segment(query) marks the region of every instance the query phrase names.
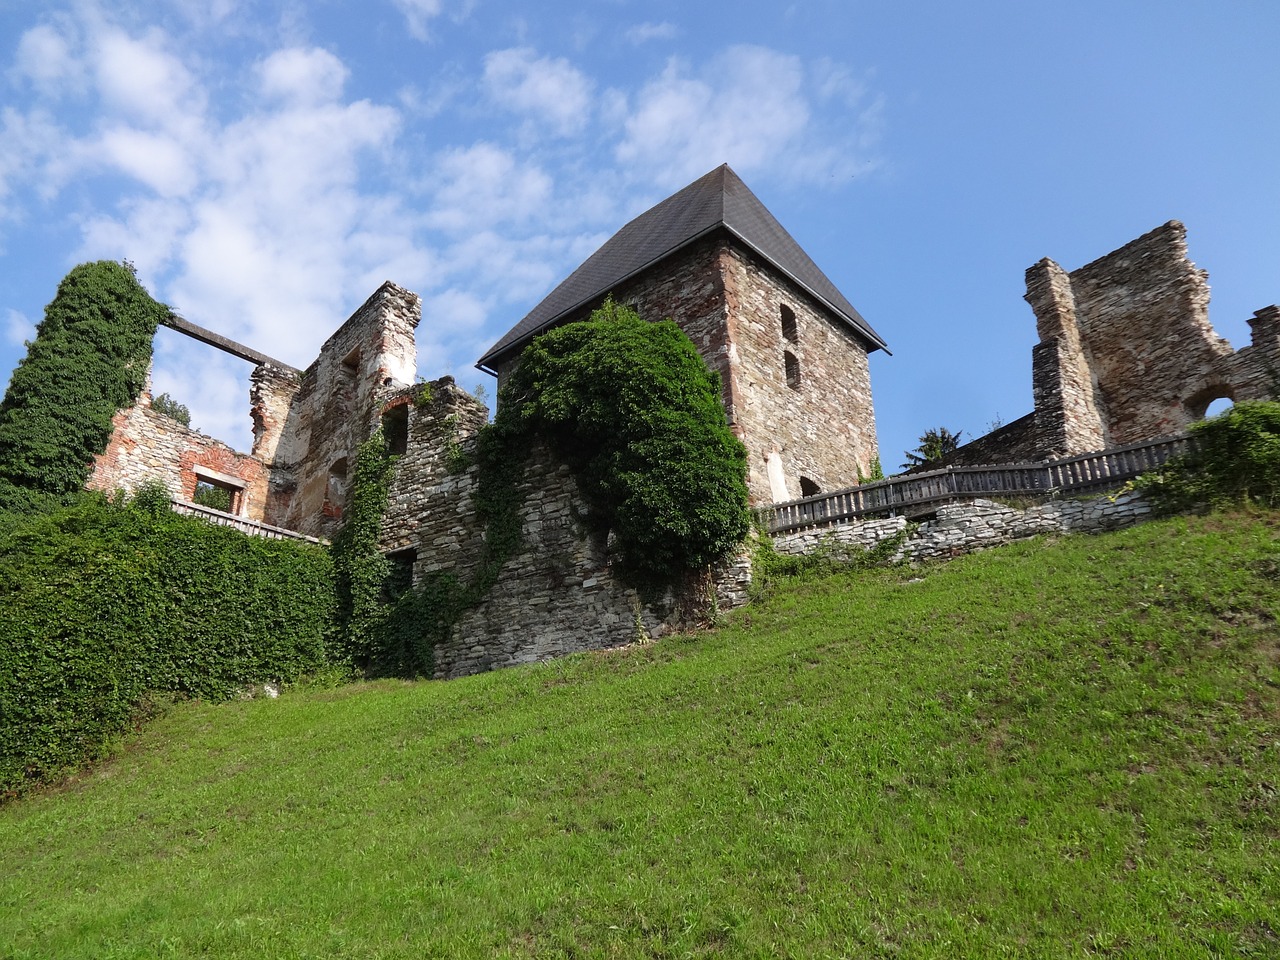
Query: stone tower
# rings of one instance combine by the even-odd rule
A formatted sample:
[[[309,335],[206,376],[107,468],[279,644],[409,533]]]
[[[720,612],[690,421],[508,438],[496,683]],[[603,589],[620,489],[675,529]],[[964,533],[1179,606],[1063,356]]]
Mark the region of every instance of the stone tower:
[[[552,327],[585,318],[609,296],[652,320],[672,318],[691,339],[708,365],[720,375],[725,409],[731,427],[748,448],[748,487],[753,503],[779,502],[851,485],[868,472],[878,452],[867,355],[887,345],[735,173],[724,164],[626,224],[503,337],[481,359],[477,365],[503,382],[529,340]]]

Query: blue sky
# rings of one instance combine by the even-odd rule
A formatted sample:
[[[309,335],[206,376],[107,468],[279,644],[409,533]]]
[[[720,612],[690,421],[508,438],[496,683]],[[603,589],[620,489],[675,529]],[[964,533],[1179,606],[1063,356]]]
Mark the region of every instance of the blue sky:
[[[1024,269],[1046,255],[1072,270],[1172,218],[1187,223],[1192,258],[1211,275],[1213,324],[1236,348],[1247,344],[1250,313],[1280,299],[1280,57],[1280,5],[1270,1],[876,2],[503,2],[499,0],[384,0],[263,3],[252,0],[78,0],[0,3],[0,367],[12,369],[63,274],[80,260],[129,258],[150,290],[189,319],[298,366],[386,278],[423,295],[418,372],[493,387],[473,361],[622,223],[721,162],[729,162],[892,347],[872,357],[873,386],[883,461],[894,468],[926,427],[943,426],[974,436],[1029,411],[1034,318],[1022,298]],[[163,330],[157,339],[156,388],[191,406],[195,424],[245,450],[250,443],[245,365]]]

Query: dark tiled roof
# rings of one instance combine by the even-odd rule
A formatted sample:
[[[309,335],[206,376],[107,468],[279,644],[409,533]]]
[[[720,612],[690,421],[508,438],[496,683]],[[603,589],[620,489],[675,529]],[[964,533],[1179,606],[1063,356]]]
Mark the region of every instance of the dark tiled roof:
[[[886,344],[729,166],[725,163],[625,225],[492,347],[476,364],[488,370],[506,355],[524,346],[530,339],[579,308],[599,300],[624,281],[715,230],[723,228],[768,261],[866,339],[873,349],[886,349]]]

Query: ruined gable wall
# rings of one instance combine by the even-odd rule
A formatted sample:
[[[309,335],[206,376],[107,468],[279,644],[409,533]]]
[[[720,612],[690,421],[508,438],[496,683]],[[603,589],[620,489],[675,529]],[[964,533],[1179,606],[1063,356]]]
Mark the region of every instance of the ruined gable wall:
[[[463,615],[447,640],[436,649],[436,676],[454,677],[571,653],[617,646],[644,636],[657,636],[686,622],[707,600],[695,586],[690,594],[668,596],[648,605],[613,576],[606,536],[587,530],[579,518],[585,510],[569,472],[542,447],[534,447],[519,487],[522,545],[481,605]],[[483,533],[471,500],[477,481],[476,468],[449,451],[457,446],[467,455],[486,416],[483,406],[447,379],[431,383],[431,401],[411,413],[409,446],[394,471],[381,546],[387,552],[415,548],[415,583],[432,573],[451,573],[463,585],[473,579],[483,551]],[[721,574],[719,601],[724,608],[743,601],[750,570],[743,560]]]
[[[148,482],[159,481],[167,487],[171,496],[191,501],[197,484],[197,471],[237,478],[245,484],[236,511],[242,517],[262,521],[268,488],[267,470],[264,464],[252,456],[239,453],[226,444],[152,410],[149,377],[147,387],[134,406],[118,411],[113,420],[113,431],[106,450],[96,458],[86,489],[111,493],[119,489],[131,494]]]
[[[303,374],[280,422],[279,407],[289,388],[276,379],[255,382],[255,408],[262,417],[264,427],[255,444],[255,451],[261,450],[273,474],[266,522],[315,536],[330,538],[340,529],[348,469],[353,466],[356,449],[378,427],[384,401],[414,380],[416,365],[414,331],[420,319],[420,299],[413,293],[389,282],[382,285],[323,345],[319,355]]]
[[[1028,299],[1036,315],[1040,342],[1033,351],[1036,432],[1040,458],[1078,453],[1179,433],[1203,416],[1208,402],[1223,396],[1238,400],[1264,398],[1274,391],[1280,366],[1280,310],[1271,307],[1254,314],[1251,345],[1236,352],[1215,331],[1208,319],[1209,292],[1206,275],[1188,259],[1184,225],[1173,220],[1069,274],[1047,259],[1027,270]]]
[[[749,453],[749,488],[754,504],[801,497],[800,477],[810,478],[823,492],[855,484],[859,474],[869,475],[871,461],[879,455],[866,345],[849,327],[751,253],[735,245],[727,248],[722,257],[726,306],[735,372],[736,421]],[[783,498],[771,489],[767,464],[770,453],[779,455],[788,496]],[[784,337],[781,310],[784,305],[795,314],[796,341]],[[800,373],[797,387],[789,384],[785,358],[787,351],[794,356]]]
[[[1106,407],[1108,443],[1122,444],[1180,432],[1197,418],[1185,403],[1207,378],[1213,379],[1219,360],[1232,354],[1230,345],[1215,333],[1208,319],[1209,293],[1206,274],[1188,260],[1184,225],[1173,220],[1070,274],[1077,320],[1087,359]]]

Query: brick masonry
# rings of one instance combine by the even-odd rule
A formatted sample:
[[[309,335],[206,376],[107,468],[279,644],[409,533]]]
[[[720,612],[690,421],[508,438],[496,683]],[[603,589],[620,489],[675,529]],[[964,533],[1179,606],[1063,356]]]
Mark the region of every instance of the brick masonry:
[[[88,489],[111,493],[118,490],[132,494],[147,482],[158,481],[164,484],[175,498],[192,500],[199,479],[231,481],[230,486],[239,485],[234,512],[259,521],[264,511],[268,488],[268,474],[263,464],[254,457],[238,453],[229,446],[152,409],[150,375],[137,404],[117,412],[113,419],[113,431],[105,452],[97,457],[86,485]]]

